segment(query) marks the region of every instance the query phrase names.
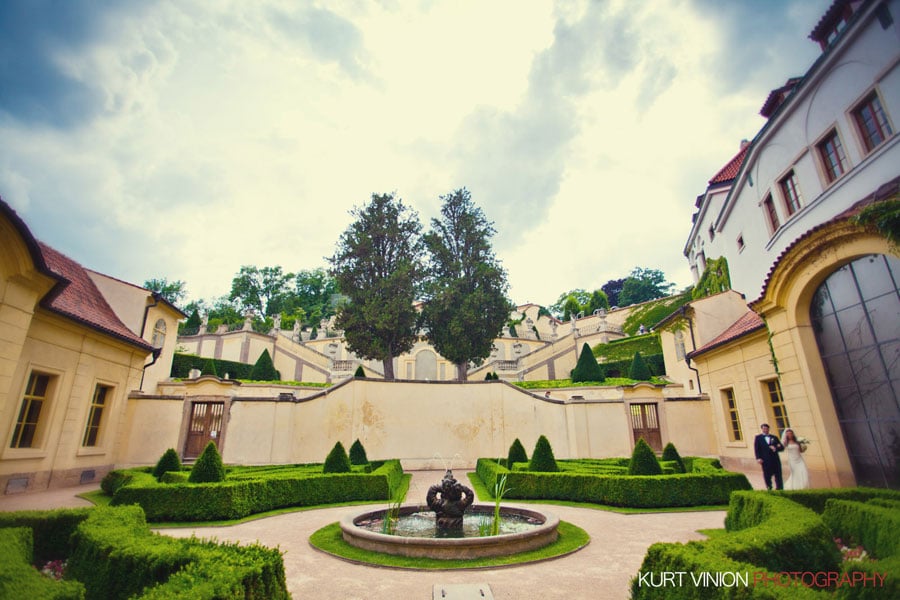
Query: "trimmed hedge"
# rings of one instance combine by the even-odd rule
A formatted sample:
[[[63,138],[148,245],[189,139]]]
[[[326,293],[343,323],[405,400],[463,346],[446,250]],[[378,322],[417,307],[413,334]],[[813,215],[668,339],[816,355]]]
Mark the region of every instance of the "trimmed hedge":
[[[191,469],[188,479],[190,483],[211,483],[224,481],[226,475],[224,465],[215,442],[209,441]]]
[[[712,469],[707,473],[695,473],[649,476],[639,476],[595,474],[566,471],[567,461],[557,461],[564,471],[556,473],[542,473],[530,471],[510,470],[494,459],[480,458],[477,463],[476,471],[488,490],[492,490],[499,476],[507,475],[507,499],[540,499],[584,502],[623,507],[649,508],[727,504],[730,493],[739,490],[750,490],[751,486],[743,474]],[[693,463],[712,462],[707,459],[695,458]]]
[[[192,368],[202,369],[203,365],[206,360],[214,360],[216,371],[223,374],[227,373],[231,379],[251,379],[250,374],[254,365],[232,361],[217,359],[209,359],[196,355],[175,353],[173,359],[170,376],[176,378],[187,378]]]
[[[633,356],[632,358],[602,363],[608,378],[615,378],[620,377],[629,378],[630,369],[633,362]],[[642,353],[642,357],[651,374],[655,376],[661,376],[666,374],[664,357],[663,354],[654,354],[644,356]]]
[[[364,447],[358,438],[356,439],[349,449],[349,460],[352,465],[363,465],[368,464],[369,461]]]
[[[661,456],[661,461],[673,461],[676,465],[678,472],[684,473],[688,472],[687,466],[681,457],[673,443],[669,442],[665,447]]]
[[[396,459],[373,464],[372,473],[317,474],[291,473],[288,469],[254,478],[250,477],[215,483],[192,484],[188,483],[159,484],[154,480],[123,486],[115,493],[110,504],[114,506],[137,504],[143,508],[149,522],[177,521],[198,521],[238,519],[249,515],[290,506],[304,506],[366,500],[377,501],[388,500],[402,479],[402,468]]]
[[[642,475],[652,476],[662,474],[662,468],[654,452],[643,438],[639,438],[635,445],[631,459],[628,466],[628,474],[633,476]]]
[[[699,542],[654,544],[649,548],[638,573],[670,571],[681,571],[694,574],[728,572],[753,574],[763,572],[770,574],[801,572],[838,571],[840,556],[822,520],[813,511],[783,498],[757,491],[732,493],[726,520],[727,534]],[[824,597],[818,591],[801,586],[757,585],[751,580],[748,586],[713,588],[696,587],[690,584],[666,588],[666,599],[731,598],[815,599]],[[642,585],[640,575],[631,581],[631,597],[635,600],[658,598],[660,589]]]
[[[556,472],[559,470],[549,441],[543,434],[538,439],[534,448],[529,466],[529,470],[535,472]]]
[[[80,582],[69,580],[56,581],[44,575],[32,565],[33,559],[32,530],[25,527],[2,527],[0,531],[0,598],[19,599],[81,600],[85,599],[85,588]]]
[[[571,379],[573,383],[586,382],[603,382],[605,379],[605,374],[602,366],[597,361],[588,343],[585,342],[582,349],[575,367],[571,373]]]
[[[88,597],[116,599],[121,598],[174,598],[189,597],[193,599],[238,598],[266,600],[291,598],[286,587],[283,562],[280,551],[256,545],[221,544],[193,539],[177,539],[151,533],[140,507],[96,508],[78,528],[73,536],[74,549],[67,564],[68,573],[86,587]]]
[[[507,462],[506,464],[511,466],[515,463],[527,463],[528,459],[526,451],[519,438],[515,438],[508,451]]]
[[[32,531],[34,562],[41,564],[67,557],[71,553],[70,537],[80,523],[88,518],[92,508],[78,508],[76,509],[61,509],[50,511],[34,511],[0,512],[0,529],[14,527],[25,527]]]
[[[153,470],[153,474],[159,481],[165,472],[174,471],[180,471],[182,466],[180,459],[177,452],[172,448],[168,448],[160,458]]]
[[[323,467],[323,473],[327,474],[336,473],[347,473],[351,472],[351,463],[348,454],[339,440],[329,453],[325,459]]]

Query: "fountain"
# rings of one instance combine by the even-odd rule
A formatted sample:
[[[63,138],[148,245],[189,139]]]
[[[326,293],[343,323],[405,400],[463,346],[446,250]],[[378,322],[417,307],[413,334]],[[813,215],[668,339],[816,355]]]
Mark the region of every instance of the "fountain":
[[[552,514],[528,509],[507,507],[499,507],[499,534],[487,535],[497,507],[490,505],[473,505],[474,495],[471,489],[459,483],[448,469],[441,483],[430,487],[425,500],[431,512],[418,505],[399,506],[345,517],[340,523],[343,539],[350,545],[372,551],[402,556],[444,559],[469,559],[510,555],[541,548],[557,540],[559,519]]]

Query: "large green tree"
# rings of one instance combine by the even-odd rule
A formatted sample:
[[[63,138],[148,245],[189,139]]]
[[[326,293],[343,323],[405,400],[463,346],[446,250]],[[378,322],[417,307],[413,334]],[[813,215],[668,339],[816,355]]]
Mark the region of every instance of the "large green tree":
[[[667,296],[674,284],[666,282],[664,273],[660,270],[635,267],[631,273],[624,281],[619,297],[619,302],[621,306],[639,303]]]
[[[159,293],[167,301],[176,306],[180,306],[181,301],[186,297],[186,283],[181,280],[175,280],[170,282],[167,278],[153,278],[145,281],[143,287],[149,290]]]
[[[289,291],[289,282],[294,276],[290,273],[284,273],[281,266],[264,267],[260,268],[250,265],[244,265],[233,279],[229,298],[234,301],[238,301],[243,310],[251,309],[261,316],[268,316],[280,311],[276,301]]]
[[[385,380],[394,380],[393,358],[410,350],[417,339],[415,302],[417,281],[421,278],[423,250],[420,222],[416,213],[391,194],[373,195],[370,203],[363,207],[354,208],[351,213],[355,220],[340,237],[335,254],[330,258],[331,272],[339,288],[349,300],[338,309],[337,327],[344,330],[348,348],[358,356],[383,362]]]
[[[620,279],[615,279],[607,281],[600,289],[606,294],[610,306],[620,306],[619,296],[622,290],[625,280],[624,278]]]
[[[441,355],[456,364],[458,381],[466,381],[469,361],[479,365],[489,356],[494,339],[499,336],[513,306],[506,296],[508,285],[505,271],[495,257],[490,240],[495,232],[492,223],[487,220],[482,210],[473,203],[469,192],[463,187],[442,197],[441,218],[432,219],[431,230],[423,237],[430,257],[425,286],[425,302],[422,312],[422,322],[429,340]]]

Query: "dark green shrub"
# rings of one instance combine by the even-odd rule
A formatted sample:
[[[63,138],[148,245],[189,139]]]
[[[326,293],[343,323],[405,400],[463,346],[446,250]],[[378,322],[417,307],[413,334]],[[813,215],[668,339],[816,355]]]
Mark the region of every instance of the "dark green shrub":
[[[687,472],[685,464],[673,443],[669,442],[665,447],[662,454],[661,460],[666,461],[674,461],[678,466],[678,471],[682,473]]]
[[[542,434],[538,439],[535,446],[529,466],[529,471],[542,472],[557,472],[558,468],[551,446],[547,438]]]
[[[358,438],[351,446],[349,453],[349,460],[351,465],[364,465],[369,463],[365,449]]]
[[[662,470],[655,454],[648,444],[640,437],[638,441],[635,445],[629,465],[629,475],[662,475]]]
[[[222,460],[215,443],[211,440],[204,449],[191,470],[188,480],[191,483],[221,482],[225,480],[225,470]]]
[[[212,359],[206,359],[202,364],[201,371],[201,375],[210,375],[218,377],[215,361]]]
[[[13,527],[24,527],[30,530],[29,538],[31,547],[33,547],[33,564],[44,564],[52,560],[65,559],[71,552],[70,539],[71,535],[80,523],[86,520],[93,508],[73,508],[48,511],[35,511],[0,512],[0,531]],[[4,562],[0,556],[0,563]],[[0,594],[0,598],[6,597]]]
[[[354,374],[354,377],[361,378],[366,378],[365,371],[362,365],[359,365],[356,370]]]
[[[489,381],[493,379],[492,374],[491,372],[487,372],[485,375],[484,379],[485,381]]]
[[[101,481],[101,489],[106,495],[113,496],[118,490],[118,489],[130,482],[133,476],[131,471],[127,470],[113,470],[108,472]]]
[[[598,363],[588,343],[586,343],[584,344],[576,365],[572,372],[571,377],[573,383],[584,382],[604,382],[605,376],[603,369]]]
[[[346,451],[340,441],[338,441],[328,455],[325,460],[323,468],[323,473],[347,473],[351,472],[351,463]]]
[[[180,459],[175,449],[169,448],[160,458],[153,470],[153,474],[159,481],[163,474],[170,471],[180,471],[182,467]]]
[[[261,381],[276,381],[280,380],[280,374],[275,368],[267,349],[264,349],[254,365],[250,375],[250,380]]]
[[[77,581],[65,580],[57,581],[42,574],[33,566],[32,530],[22,527],[0,528],[0,598],[30,599],[34,598],[58,600],[82,600],[85,596],[85,587]]]
[[[509,448],[507,460],[507,464],[511,469],[514,463],[521,463],[528,462],[528,458],[524,447],[518,438],[516,438]]]
[[[651,379],[651,374],[640,352],[636,352],[633,359],[629,372],[629,378],[641,381],[647,381]]]
[[[243,545],[191,539],[179,539],[158,535],[150,531],[141,508],[136,506],[96,508],[72,536],[73,548],[66,572],[85,586],[88,598],[146,598],[151,599],[190,598],[200,600],[219,598],[240,598],[248,600],[282,600],[290,597],[286,587],[282,557],[279,550],[266,548],[257,544]]]

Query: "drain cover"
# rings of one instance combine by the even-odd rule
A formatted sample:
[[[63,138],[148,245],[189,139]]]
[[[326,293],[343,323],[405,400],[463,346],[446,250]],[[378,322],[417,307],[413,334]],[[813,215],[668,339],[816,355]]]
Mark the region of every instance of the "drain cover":
[[[433,600],[493,600],[494,598],[489,584],[435,584],[433,588]]]

